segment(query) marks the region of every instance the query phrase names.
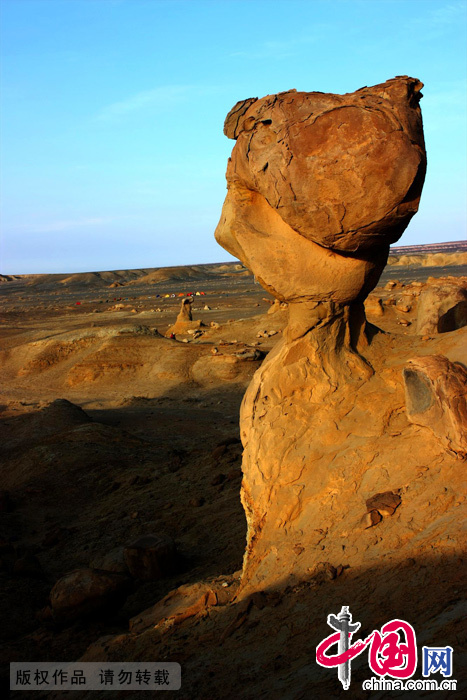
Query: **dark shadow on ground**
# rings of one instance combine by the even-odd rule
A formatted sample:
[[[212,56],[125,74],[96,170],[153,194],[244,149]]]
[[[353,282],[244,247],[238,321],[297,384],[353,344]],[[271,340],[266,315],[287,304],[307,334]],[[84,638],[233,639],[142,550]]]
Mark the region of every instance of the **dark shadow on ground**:
[[[327,614],[338,614],[342,605],[348,605],[355,621],[362,623],[353,641],[364,638],[394,618],[408,622],[415,628],[419,659],[414,679],[422,679],[422,646],[451,646],[453,650],[453,678],[458,681],[457,691],[410,692],[409,698],[442,698],[461,697],[465,682],[465,652],[461,651],[465,640],[465,603],[461,588],[466,565],[455,556],[421,555],[405,561],[382,562],[380,566],[368,569],[347,569],[333,581],[314,578],[301,582],[281,582],[277,589],[253,594],[249,599],[223,607],[211,607],[203,613],[171,628],[150,629],[138,636],[132,635],[109,642],[105,660],[176,661],[182,665],[182,689],[177,692],[167,692],[167,696],[185,700],[205,700],[270,698],[274,700],[307,700],[311,698],[394,698],[406,695],[397,691],[368,692],[362,690],[362,682],[372,677],[368,662],[368,650],[353,660],[350,694],[343,690],[337,676],[337,669],[322,668],[315,661],[316,646],[333,631],[327,624]],[[98,692],[74,693],[76,700],[137,697],[139,692]],[[36,698],[56,698],[62,696],[36,692]],[[31,693],[15,693],[14,698],[30,698]],[[442,681],[443,677],[438,673],[430,678]],[[327,653],[337,653],[335,647]]]
[[[241,479],[241,447],[238,435],[238,412],[245,385],[229,385],[210,391],[194,387],[170,393],[158,399],[133,398],[117,409],[85,413],[68,402],[57,402],[52,411],[53,424],[40,411],[10,419],[2,427],[10,432],[1,469],[2,485],[7,492],[10,506],[0,514],[1,581],[2,659],[4,663],[16,658],[38,658],[38,645],[47,644],[47,656],[55,654],[65,659],[77,658],[94,638],[127,630],[128,620],[180,585],[240,569],[245,545],[246,523],[239,496]],[[165,532],[175,540],[180,555],[178,572],[157,581],[139,582],[121,610],[104,621],[80,622],[65,630],[55,629],[52,641],[35,615],[48,603],[48,594],[56,581],[71,570],[88,566],[95,557],[127,544],[143,534]],[[14,562],[27,556],[37,557],[42,569],[32,575],[14,573]]]

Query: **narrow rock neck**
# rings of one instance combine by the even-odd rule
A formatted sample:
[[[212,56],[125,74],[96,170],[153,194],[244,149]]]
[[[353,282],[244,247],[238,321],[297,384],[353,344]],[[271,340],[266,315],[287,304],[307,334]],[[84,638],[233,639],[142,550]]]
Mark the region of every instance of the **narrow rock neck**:
[[[366,321],[363,302],[356,302],[345,305],[330,301],[305,301],[289,304],[289,321],[284,333],[285,340],[289,343],[299,339],[309,334],[319,336],[323,333],[334,337],[337,346],[344,343],[356,351],[358,345],[363,347],[367,344],[364,332]]]

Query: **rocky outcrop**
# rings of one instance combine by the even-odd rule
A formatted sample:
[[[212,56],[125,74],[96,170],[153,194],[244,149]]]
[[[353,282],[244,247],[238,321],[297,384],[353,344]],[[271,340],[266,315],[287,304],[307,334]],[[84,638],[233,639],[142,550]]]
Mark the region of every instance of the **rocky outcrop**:
[[[450,362],[446,357],[438,355],[422,357],[411,360],[404,371],[407,413],[409,420],[413,423],[427,428],[434,433],[446,449],[457,456],[465,459],[467,455],[467,371],[461,364]]]
[[[191,369],[191,376],[194,382],[202,386],[211,386],[217,383],[238,382],[247,384],[252,378],[254,372],[265,355],[251,348],[249,351],[245,351],[232,354],[228,354],[219,352],[213,355],[207,356],[203,356],[194,363]]]
[[[199,320],[194,322],[192,315],[192,311],[193,297],[187,297],[182,300],[180,310],[174,325],[169,328],[166,333],[166,338],[176,334],[186,334],[191,331],[199,329],[204,324]]]
[[[378,297],[372,295],[366,299],[364,307],[365,307],[365,311],[369,316],[373,316],[380,317],[384,315],[384,309],[382,299]]]
[[[79,569],[69,573],[60,579],[54,586],[50,594],[50,601],[54,620],[59,623],[70,623],[78,619],[105,613],[118,608],[124,601],[130,590],[130,583],[129,578],[121,574],[99,571],[91,569]]]
[[[189,321],[190,322],[193,320],[192,315],[192,311],[193,297],[188,297],[183,299],[181,304],[181,308],[176,320],[176,323]]]
[[[386,338],[375,340],[376,329],[366,325],[363,302],[376,284],[387,259],[389,244],[398,239],[418,208],[426,164],[419,100],[422,83],[404,76],[346,95],[288,92],[238,103],[225,119],[225,135],[237,139],[227,170],[228,192],[215,236],[218,242],[250,268],[260,283],[278,300],[289,304],[289,321],[282,337],[255,375],[242,403],[240,425],[244,448],[242,500],[249,524],[240,595],[308,576],[324,560],[337,571],[343,555],[350,566],[360,562],[364,541],[349,543],[349,532],[369,533],[397,508],[401,477],[382,479],[378,469],[394,460],[394,442],[387,440],[393,420],[398,423],[397,434],[409,435],[412,426],[402,414],[404,400],[401,371],[396,382],[392,370],[384,369],[390,346]],[[426,436],[412,435],[412,454],[404,453],[405,467],[412,470],[426,449]]]
[[[452,282],[448,283],[430,285],[420,294],[417,317],[416,333],[423,335],[427,335],[453,331],[467,325],[467,289],[463,286]]]
[[[226,604],[234,596],[238,586],[238,582],[234,576],[228,577],[222,577],[217,581],[213,581],[180,586],[150,608],[144,611],[130,620],[129,627],[131,632],[138,633],[148,628],[163,624],[166,628],[173,625],[179,624],[185,620],[196,615],[208,607]]]

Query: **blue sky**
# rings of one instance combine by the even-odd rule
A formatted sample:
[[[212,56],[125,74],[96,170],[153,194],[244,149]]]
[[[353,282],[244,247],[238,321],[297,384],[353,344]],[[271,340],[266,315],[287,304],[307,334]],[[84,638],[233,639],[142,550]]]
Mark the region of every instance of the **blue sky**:
[[[400,245],[464,239],[466,230],[467,78],[467,0],[125,0],[1,0],[2,60],[1,64],[2,140],[0,270],[4,273],[64,272],[119,269],[222,261],[230,258],[212,238],[225,195],[225,168],[233,143],[223,135],[223,119],[237,100],[291,89],[344,93],[406,73],[424,82],[422,107],[428,156],[428,172],[420,209],[402,238]]]

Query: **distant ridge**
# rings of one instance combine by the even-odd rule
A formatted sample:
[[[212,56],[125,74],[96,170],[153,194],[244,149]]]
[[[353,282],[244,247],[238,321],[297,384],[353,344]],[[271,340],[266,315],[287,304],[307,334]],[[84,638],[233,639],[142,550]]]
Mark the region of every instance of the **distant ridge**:
[[[10,283],[15,282],[23,282],[27,287],[70,288],[94,288],[115,287],[148,284],[155,284],[163,282],[186,282],[203,281],[217,277],[239,278],[250,275],[249,271],[240,263],[236,261],[222,263],[213,263],[194,265],[107,271],[59,274],[42,274],[32,275],[0,276],[0,282]]]
[[[0,283],[21,283],[34,287],[92,287],[108,287],[129,286],[145,284],[157,284],[163,282],[182,282],[207,280],[217,276],[241,278],[251,274],[241,262],[233,260],[221,263],[204,263],[192,265],[91,272],[52,274],[0,275]],[[408,246],[395,246],[390,248],[388,265],[427,267],[432,266],[467,265],[467,240],[450,242]]]
[[[420,255],[428,253],[451,253],[467,251],[467,241],[455,241],[453,242],[437,243],[429,244],[406,246],[391,246],[390,251],[390,255],[420,254]]]

